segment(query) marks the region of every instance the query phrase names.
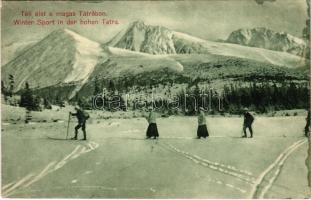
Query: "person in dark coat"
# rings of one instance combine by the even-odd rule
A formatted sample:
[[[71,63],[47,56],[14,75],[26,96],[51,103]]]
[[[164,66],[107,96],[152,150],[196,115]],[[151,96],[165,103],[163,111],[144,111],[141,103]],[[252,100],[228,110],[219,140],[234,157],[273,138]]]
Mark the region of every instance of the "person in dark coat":
[[[244,135],[241,137],[246,138],[247,136],[246,130],[248,127],[251,136],[249,137],[251,138],[253,137],[253,133],[252,126],[254,119],[254,117],[249,113],[247,108],[245,108],[244,111],[244,118],[243,129]]]
[[[306,125],[304,129],[305,135],[307,137],[309,137],[310,133],[309,126],[310,128],[310,111],[308,111],[308,114],[306,120]]]
[[[160,136],[159,135],[156,122],[156,115],[151,107],[150,109],[149,107],[149,114],[147,118],[148,123],[149,123],[146,133],[146,138],[149,139],[151,138],[156,139]]]
[[[82,129],[84,138],[82,139],[84,140],[88,139],[86,137],[86,121],[88,118],[85,113],[79,106],[75,106],[76,113],[71,113],[71,112],[69,113],[73,116],[76,116],[78,121],[78,125],[76,126],[75,127],[75,135],[72,139],[71,137],[72,140],[77,140],[78,131],[81,127]]]
[[[204,112],[204,108],[200,107],[199,110],[198,121],[197,138],[200,139],[201,137],[206,138],[209,136],[209,135],[206,124],[206,120]]]

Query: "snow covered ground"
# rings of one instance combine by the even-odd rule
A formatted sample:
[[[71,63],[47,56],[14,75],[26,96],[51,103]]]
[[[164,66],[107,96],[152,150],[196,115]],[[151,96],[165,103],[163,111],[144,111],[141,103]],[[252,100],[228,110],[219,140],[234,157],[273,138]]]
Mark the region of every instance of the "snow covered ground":
[[[238,117],[207,117],[208,128],[210,133],[210,138],[203,140],[194,139],[196,135],[196,117],[180,117],[158,118],[159,140],[145,140],[146,120],[142,118],[126,119],[91,119],[87,125],[88,141],[77,141],[65,140],[67,121],[27,124],[2,122],[2,196],[7,197],[41,197],[88,198],[246,198],[253,197],[276,198],[306,198],[311,197],[310,188],[307,187],[307,172],[304,162],[306,157],[307,141],[303,136],[303,128],[305,124],[304,116],[276,117],[263,117],[257,116],[254,126],[255,133],[253,139],[240,138],[242,118]],[[72,138],[75,122],[71,122],[69,131]]]

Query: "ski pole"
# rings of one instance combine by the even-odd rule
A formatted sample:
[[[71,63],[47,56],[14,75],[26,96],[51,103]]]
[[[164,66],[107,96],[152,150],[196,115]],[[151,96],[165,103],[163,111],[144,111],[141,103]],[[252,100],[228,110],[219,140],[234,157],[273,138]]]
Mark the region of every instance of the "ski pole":
[[[69,111],[68,121],[67,128],[66,141],[68,138],[69,129],[70,121],[70,117],[71,115]]]

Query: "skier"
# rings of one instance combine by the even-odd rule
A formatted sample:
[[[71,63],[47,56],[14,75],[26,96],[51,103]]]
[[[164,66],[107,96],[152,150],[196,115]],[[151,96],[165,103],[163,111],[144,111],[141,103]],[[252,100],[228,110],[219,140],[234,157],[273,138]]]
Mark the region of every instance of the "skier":
[[[249,137],[252,138],[253,136],[252,124],[254,120],[254,117],[248,112],[248,108],[244,108],[244,118],[243,129],[244,135],[241,137],[246,138],[247,136],[246,130],[248,127],[251,136]]]
[[[75,116],[76,116],[78,120],[78,124],[75,128],[75,135],[72,139],[71,137],[72,140],[77,140],[78,130],[78,129],[82,128],[83,133],[84,137],[82,140],[86,140],[87,139],[86,136],[86,121],[89,117],[88,113],[87,113],[78,106],[75,106],[76,113],[71,113],[70,111],[70,115]]]
[[[309,126],[310,128],[310,111],[308,111],[308,114],[306,120],[306,125],[304,129],[305,135],[307,137],[309,137],[310,133]]]
[[[209,136],[209,135],[206,124],[206,120],[204,112],[204,108],[200,107],[199,110],[198,121],[197,138],[200,139],[201,137],[206,138]]]
[[[149,116],[146,118],[149,124],[146,132],[146,138],[148,139],[152,137],[154,138],[152,139],[156,139],[160,136],[159,135],[156,122],[156,114],[154,112],[152,107],[151,107],[147,110],[149,110]]]

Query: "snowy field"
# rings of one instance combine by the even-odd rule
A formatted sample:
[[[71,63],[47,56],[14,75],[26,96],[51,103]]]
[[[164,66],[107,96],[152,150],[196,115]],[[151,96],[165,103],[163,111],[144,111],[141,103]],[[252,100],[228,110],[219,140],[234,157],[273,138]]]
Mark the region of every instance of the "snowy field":
[[[275,117],[263,117],[257,116],[254,125],[254,138],[241,138],[242,118],[238,117],[207,117],[208,128],[210,133],[210,138],[201,140],[195,139],[196,133],[196,117],[180,117],[158,118],[159,140],[144,140],[147,126],[145,118],[123,119],[102,119],[90,120],[87,126],[88,141],[77,141],[65,140],[67,121],[48,122],[38,122],[29,124],[2,122],[2,196],[6,197],[87,198],[252,198],[306,198],[311,197],[311,193],[307,185],[307,170],[304,163],[307,155],[307,140],[303,136],[303,128],[305,124],[305,116]],[[70,136],[73,136],[74,121],[70,125]],[[78,137],[82,138],[82,132]]]

